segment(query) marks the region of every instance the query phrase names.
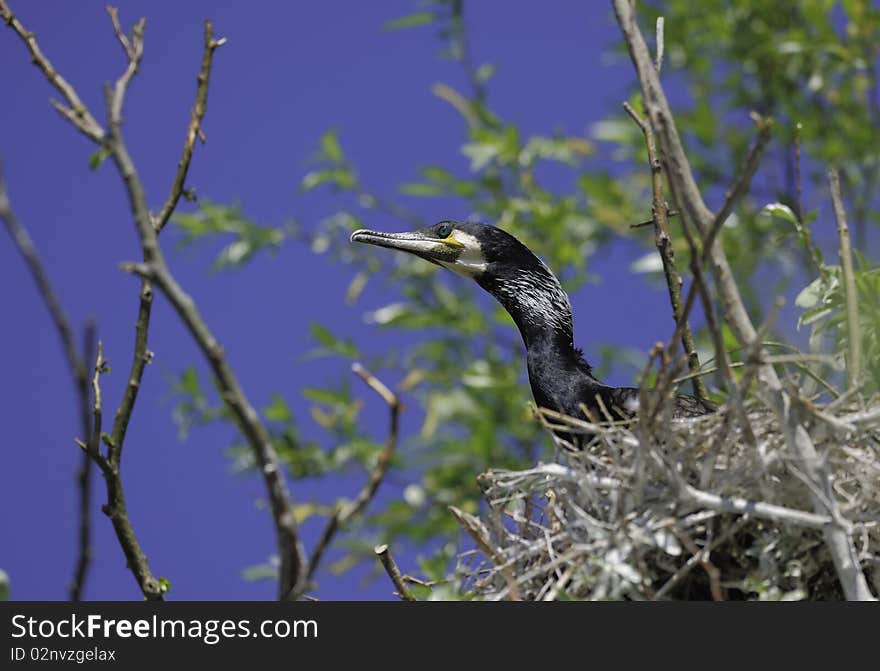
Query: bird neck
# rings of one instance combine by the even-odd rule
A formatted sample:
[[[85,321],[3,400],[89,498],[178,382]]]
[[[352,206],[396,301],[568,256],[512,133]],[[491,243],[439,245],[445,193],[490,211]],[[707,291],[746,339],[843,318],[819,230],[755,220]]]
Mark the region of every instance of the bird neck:
[[[520,332],[527,351],[527,367],[530,384],[537,405],[568,414],[580,415],[578,403],[593,396],[600,383],[593,377],[591,368],[573,342],[573,325],[571,307],[567,296],[556,277],[541,263],[533,270],[518,270],[503,277],[493,276],[478,278],[477,282],[497,299],[512,317]]]
[[[563,354],[574,350],[572,312],[568,297],[555,276],[543,263],[535,259],[538,265],[532,269],[518,269],[501,276],[494,275],[477,279],[478,283],[496,298],[512,317],[520,332],[527,350],[549,347]]]

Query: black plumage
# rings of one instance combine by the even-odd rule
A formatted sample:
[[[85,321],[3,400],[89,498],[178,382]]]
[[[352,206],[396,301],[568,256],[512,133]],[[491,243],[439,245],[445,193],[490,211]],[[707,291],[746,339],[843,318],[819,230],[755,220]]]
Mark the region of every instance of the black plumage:
[[[594,419],[603,420],[609,414],[616,419],[626,419],[635,416],[640,393],[638,388],[608,386],[597,380],[582,353],[574,344],[572,314],[568,298],[553,272],[519,240],[499,228],[479,223],[444,221],[431,227],[414,232],[392,234],[363,230],[352,233],[351,240],[407,251],[472,279],[497,299],[512,317],[521,334],[526,350],[529,381],[536,405],[575,417],[583,416],[583,406]],[[714,411],[715,404],[693,396],[679,395],[674,398],[673,416],[681,418],[698,416]]]

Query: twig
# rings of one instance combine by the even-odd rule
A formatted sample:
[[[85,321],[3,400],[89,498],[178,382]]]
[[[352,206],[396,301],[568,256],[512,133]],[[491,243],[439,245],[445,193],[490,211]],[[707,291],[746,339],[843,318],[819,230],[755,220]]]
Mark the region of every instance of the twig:
[[[7,194],[2,167],[0,163],[0,216],[26,263],[58,333],[61,341],[63,351],[77,391],[81,428],[86,440],[90,440],[91,415],[89,383],[86,361],[91,361],[95,328],[91,322],[87,323],[84,341],[84,356],[80,355],[75,343],[72,326],[59,298],[52,287],[48,274],[27,231],[17,218]],[[85,455],[77,474],[77,483],[79,494],[79,549],[70,591],[72,601],[78,601],[82,594],[91,557],[90,505],[91,497],[91,460]]]
[[[710,591],[713,601],[719,602],[725,600],[724,593],[720,581],[721,576],[720,571],[717,567],[710,559],[710,553],[709,548],[699,548],[688,533],[674,524],[670,527],[674,534],[685,546],[692,555],[701,564],[709,579],[710,587]]]
[[[126,92],[131,80],[137,72],[143,53],[144,41],[143,37],[146,21],[143,17],[134,25],[131,39],[127,38],[120,26],[118,16],[118,9],[107,5],[106,9],[110,17],[116,35],[127,57],[127,64],[123,73],[117,80],[113,90],[112,100],[109,106],[108,122],[111,126],[119,126],[122,122],[122,109]]]
[[[355,499],[344,506],[338,507],[329,520],[311,557],[306,575],[306,581],[311,580],[319,565],[324,553],[329,546],[337,531],[363,510],[373,498],[386,475],[394,454],[398,440],[399,413],[401,406],[398,396],[360,364],[354,363],[351,370],[357,375],[389,405],[390,425],[389,434],[385,445],[367,479]]]
[[[804,218],[804,214],[802,192],[801,155],[801,138],[802,124],[797,121],[794,126],[794,165],[795,177],[797,218],[803,226]]]
[[[70,322],[58,297],[51,285],[48,274],[27,231],[19,222],[8,197],[2,172],[2,166],[0,166],[0,216],[28,267],[40,294],[48,309],[60,338],[67,363],[73,375],[75,384],[78,389],[88,389],[88,374],[86,366],[78,351]],[[0,7],[4,6],[0,0]]]
[[[666,582],[652,597],[653,600],[660,600],[670,592],[701,560],[703,552],[708,553],[720,546],[739,531],[749,519],[748,515],[742,515],[735,523],[730,526],[706,548],[699,553],[693,553],[686,563],[671,577]]]
[[[661,257],[671,305],[673,319],[676,324],[682,323],[681,336],[682,345],[687,357],[689,369],[693,373],[700,370],[699,356],[689,323],[685,316],[681,290],[682,280],[676,268],[674,249],[670,237],[668,221],[668,205],[664,197],[662,170],[662,166],[656,151],[656,147],[651,127],[626,101],[622,105],[626,111],[643,132],[646,144],[649,164],[652,176],[652,217],[655,235],[655,244]],[[705,399],[709,397],[708,390],[702,377],[697,376],[692,379],[692,385],[695,396]],[[658,71],[662,56],[662,36],[663,26],[661,17],[658,21],[658,56],[657,67]]]
[[[225,351],[201,316],[193,299],[183,290],[167,267],[160,251],[156,248],[154,260],[150,263],[134,263],[122,264],[122,269],[150,280],[158,287],[169,301],[207,359],[217,381],[221,395],[252,450],[266,487],[275,526],[281,566],[279,590],[279,598],[286,598],[291,594],[298,594],[303,585],[306,566],[304,552],[300,542],[289,491],[283,477],[276,452],[270,435],[247,398],[226,358]],[[144,201],[139,201],[137,219],[148,215]],[[122,164],[123,173],[131,165],[126,153],[116,149],[124,160]],[[146,227],[147,235],[155,239],[155,233],[151,225]],[[142,240],[146,253],[149,242]]]
[[[480,549],[498,568],[507,585],[509,598],[514,601],[521,601],[522,597],[517,584],[517,579],[513,572],[509,563],[498,552],[493,546],[488,532],[478,518],[454,506],[447,506],[448,509],[459,524],[476,543]]]
[[[112,462],[102,454],[100,448],[103,405],[100,383],[100,377],[106,370],[106,361],[103,356],[103,344],[98,340],[96,358],[92,382],[94,399],[93,422],[90,442],[76,441],[101,469],[106,483],[108,502],[101,509],[112,523],[129,568],[132,572],[146,600],[164,600],[164,590],[152,572],[129,519],[120,472],[120,464]]]
[[[70,600],[76,602],[80,601],[86,584],[86,580],[92,557],[91,511],[93,462],[87,453],[83,453],[77,475],[77,486],[79,495],[78,516],[78,553],[70,588]],[[90,397],[88,383],[81,385],[77,382],[80,405],[82,432],[87,440],[91,440]],[[89,319],[84,330],[82,361],[91,361],[96,355],[96,328],[94,322]]]
[[[126,387],[115,415],[109,446],[109,460],[118,466],[121,461],[123,446],[133,410],[137,399],[145,367],[152,359],[152,353],[148,349],[148,336],[153,296],[152,288],[149,281],[144,280],[141,285],[138,315],[135,327],[135,343],[132,362],[129,373]]]
[[[405,583],[398,567],[393,557],[387,544],[382,544],[375,546],[374,551],[385,569],[396,589],[397,593],[401,600],[413,602],[417,600]]]
[[[657,134],[666,162],[666,172],[672,194],[685,220],[693,223],[698,229],[710,254],[719,294],[727,320],[734,334],[741,343],[753,342],[757,334],[746,309],[726,255],[716,239],[713,244],[706,244],[711,226],[716,219],[706,205],[698,188],[678,134],[669,105],[636,20],[634,8],[630,0],[611,0],[640,81],[645,105],[653,130]],[[791,403],[774,368],[766,364],[761,366],[758,373],[765,399],[785,429],[785,438],[790,451],[798,456],[812,481],[819,484],[823,491],[831,491],[828,476],[809,434],[792,411]],[[844,592],[848,599],[874,600],[861,569],[851,535],[838,527],[825,527],[822,533],[831,554]],[[824,502],[810,492],[814,509],[823,510]],[[827,498],[833,502],[833,493]]]
[[[201,124],[207,109],[207,98],[214,51],[226,42],[225,37],[215,41],[213,34],[213,28],[210,21],[206,19],[204,30],[204,49],[199,73],[197,79],[197,86],[195,100],[192,110],[181,157],[177,166],[177,171],[168,197],[159,214],[154,217],[153,224],[157,232],[161,231],[170,218],[176,207],[183,192],[187,175],[197,138],[201,138],[204,144],[204,137],[201,130]]]
[[[40,50],[33,33],[27,30],[10,9],[5,0],[0,0],[0,17],[12,30],[18,34],[27,47],[31,55],[32,62],[42,71],[48,80],[65,99],[68,103],[68,107],[52,99],[52,105],[85,135],[94,141],[100,143],[104,134],[103,129],[90,113],[73,88],[58,72]]]
[[[686,484],[681,492],[683,497],[703,507],[720,512],[727,512],[741,514],[750,514],[757,517],[808,528],[824,529],[833,526],[837,526],[831,516],[796,510],[760,501],[756,502],[737,497],[724,497],[699,490]]]
[[[664,52],[664,24],[665,20],[663,16],[659,16],[656,21],[656,29],[655,33],[656,37],[656,45],[655,66],[658,76],[661,74]]]
[[[839,250],[845,295],[847,318],[847,330],[849,354],[848,359],[848,372],[850,389],[858,387],[861,375],[861,337],[859,325],[858,298],[853,267],[850,237],[845,208],[841,194],[839,175],[837,169],[830,169],[828,173],[829,182],[835,217],[837,223],[839,242]]]

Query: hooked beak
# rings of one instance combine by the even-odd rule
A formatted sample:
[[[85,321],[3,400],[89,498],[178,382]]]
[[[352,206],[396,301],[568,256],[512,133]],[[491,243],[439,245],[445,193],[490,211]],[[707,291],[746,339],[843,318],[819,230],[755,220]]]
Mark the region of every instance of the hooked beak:
[[[443,239],[431,236],[421,231],[394,233],[389,233],[364,229],[360,229],[352,233],[350,238],[351,242],[357,242],[409,252],[434,263],[440,264],[441,262],[454,263],[461,252],[464,245],[451,234]]]

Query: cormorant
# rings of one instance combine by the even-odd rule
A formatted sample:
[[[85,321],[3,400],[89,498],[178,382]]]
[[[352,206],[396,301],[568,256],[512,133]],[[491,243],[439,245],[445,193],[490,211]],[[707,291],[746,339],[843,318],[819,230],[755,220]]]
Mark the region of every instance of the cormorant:
[[[528,375],[535,402],[538,406],[576,417],[583,416],[581,405],[585,406],[595,420],[605,420],[608,412],[616,419],[627,419],[636,415],[639,399],[639,388],[608,386],[597,380],[581,351],[574,346],[572,312],[568,297],[554,274],[542,261],[515,237],[495,226],[472,222],[443,221],[415,232],[390,233],[361,229],[352,233],[350,240],[408,252],[474,280],[499,301],[511,316],[520,332],[526,349]],[[703,415],[716,410],[714,404],[693,396],[679,395],[674,398],[673,416],[681,418]],[[607,412],[603,411],[597,397]]]

